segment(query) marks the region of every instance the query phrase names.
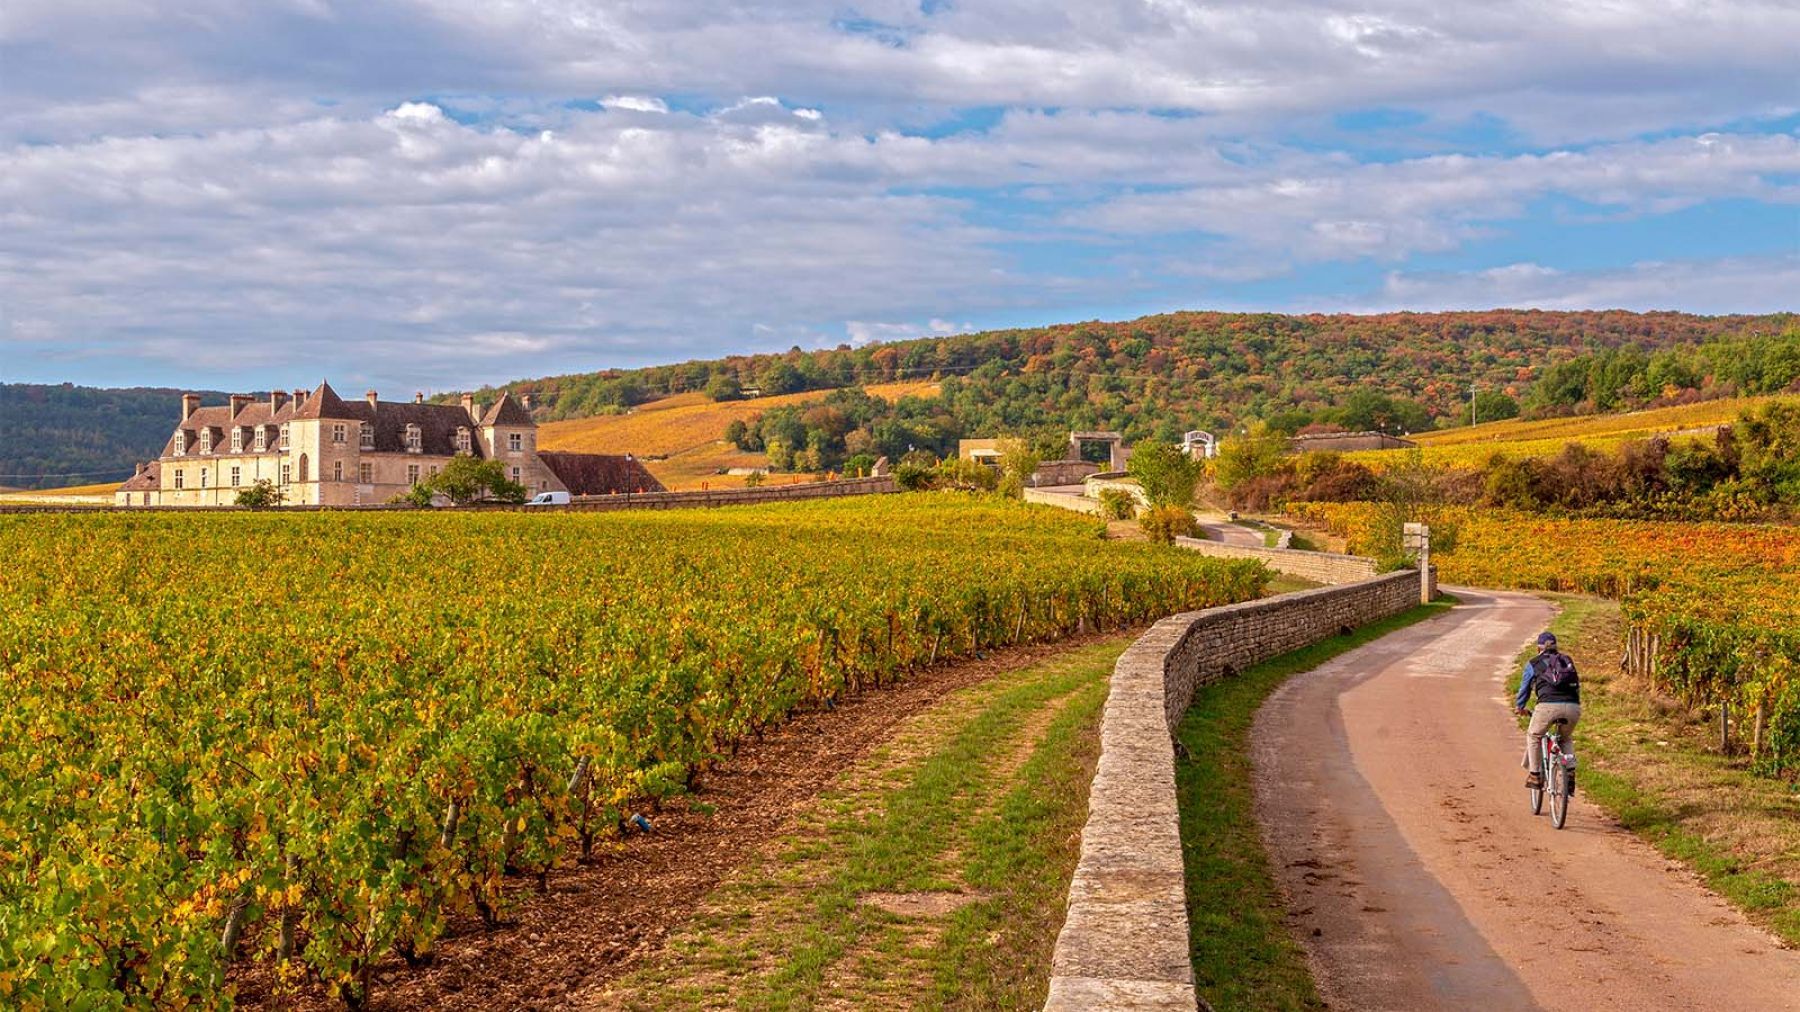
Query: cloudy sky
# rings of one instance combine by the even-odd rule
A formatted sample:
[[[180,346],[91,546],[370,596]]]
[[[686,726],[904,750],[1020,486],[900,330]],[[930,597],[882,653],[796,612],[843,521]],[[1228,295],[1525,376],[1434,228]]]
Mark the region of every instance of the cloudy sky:
[[[1758,311],[1800,309],[1800,10],[1796,2],[1305,0],[1279,4],[1158,0],[707,3],[655,0],[8,0],[0,9],[0,377],[11,380],[252,388],[313,382],[405,392],[612,366],[1189,308],[1355,311],[1513,306]]]

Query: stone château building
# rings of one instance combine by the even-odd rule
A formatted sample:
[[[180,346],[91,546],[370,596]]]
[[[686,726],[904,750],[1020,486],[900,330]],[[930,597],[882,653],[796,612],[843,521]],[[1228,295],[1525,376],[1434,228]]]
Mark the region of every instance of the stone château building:
[[[459,454],[501,461],[508,477],[531,492],[566,491],[578,495],[664,490],[634,457],[537,451],[536,425],[527,409],[507,393],[489,408],[464,395],[461,405],[426,403],[420,394],[411,402],[382,402],[372,390],[361,401],[347,402],[323,382],[313,391],[274,392],[267,400],[232,394],[227,405],[201,407],[198,394],[182,395],[180,421],[158,458],[145,464],[114,495],[120,506],[209,506],[233,504],[240,492],[263,479],[277,484],[286,504],[340,506],[384,503],[432,475]]]

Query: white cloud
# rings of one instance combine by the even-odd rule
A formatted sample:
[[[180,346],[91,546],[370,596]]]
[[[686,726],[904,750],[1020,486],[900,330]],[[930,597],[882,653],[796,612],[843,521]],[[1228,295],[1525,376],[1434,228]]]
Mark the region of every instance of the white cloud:
[[[1396,260],[1417,252],[1448,250],[1482,234],[1488,224],[1522,216],[1532,200],[1555,195],[1571,198],[1612,211],[1636,214],[1663,213],[1730,196],[1774,203],[1800,203],[1800,135],[1703,135],[1507,157],[1434,156],[1391,163],[1350,164],[1325,159],[1268,177],[1156,193],[1128,195],[1066,216],[1069,223],[1116,233],[1204,232],[1226,237],[1263,257],[1300,261],[1373,258]]]
[[[1301,0],[1291,5],[1177,0],[997,0],[923,8],[913,0],[780,0],[752,5],[443,0],[192,0],[177,12],[140,0],[14,0],[0,8],[0,269],[10,367],[52,373],[74,353],[119,363],[120,381],[197,381],[194,370],[383,371],[404,386],[493,380],[509,355],[535,373],[830,340],[957,332],[956,319],[1062,315],[1068,306],[1123,305],[1156,286],[1229,302],[1231,285],[1272,280],[1317,260],[1376,261],[1394,268],[1384,299],[1635,297],[1632,278],[1659,277],[1690,307],[1769,301],[1768,271],[1728,258],[1709,294],[1704,269],[1665,264],[1570,278],[1536,262],[1442,277],[1407,270],[1408,258],[1502,233],[1548,198],[1632,219],[1734,197],[1786,214],[1800,189],[1800,138],[1755,127],[1796,111],[1792,59],[1800,9],[1782,0],[1715,6],[1510,0],[1475,7],[1424,0]],[[1390,107],[1406,125],[1361,127],[1337,117]],[[958,114],[971,126],[941,136],[931,128]]]
[[[660,114],[669,112],[667,104],[662,99],[652,96],[628,95],[612,95],[601,100],[601,104],[607,108]]]
[[[1800,306],[1800,254],[1785,256],[1728,258],[1643,262],[1612,270],[1564,271],[1532,263],[1518,263],[1475,271],[1448,273],[1390,272],[1378,296],[1365,300],[1336,301],[1320,308],[1348,309],[1360,312],[1470,310],[1510,307],[1554,309],[1622,309],[1642,311],[1677,309],[1710,314],[1791,312]]]

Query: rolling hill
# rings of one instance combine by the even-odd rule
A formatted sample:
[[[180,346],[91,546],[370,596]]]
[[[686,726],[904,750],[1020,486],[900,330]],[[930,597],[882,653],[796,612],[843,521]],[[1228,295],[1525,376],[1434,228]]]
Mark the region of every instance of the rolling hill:
[[[743,452],[720,438],[732,421],[750,422],[770,409],[796,406],[822,400],[828,391],[812,391],[715,403],[696,391],[673,395],[642,404],[628,412],[542,423],[539,433],[539,446],[546,450],[636,454],[659,480],[672,489],[740,485],[743,478],[717,473],[728,468],[765,466],[764,454]],[[905,396],[929,397],[937,393],[938,385],[928,380],[871,385],[864,392],[890,401]]]

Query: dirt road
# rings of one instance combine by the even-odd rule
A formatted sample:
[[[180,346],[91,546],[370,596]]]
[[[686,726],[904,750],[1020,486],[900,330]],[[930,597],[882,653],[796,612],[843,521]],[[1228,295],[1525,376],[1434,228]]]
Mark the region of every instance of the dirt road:
[[[1438,618],[1401,630],[1288,682],[1259,711],[1254,732],[1258,815],[1296,932],[1305,944],[1323,996],[1334,1009],[1800,1009],[1800,959],[1578,796],[1563,832],[1529,813],[1519,761],[1523,746],[1504,689],[1518,652],[1552,615],[1546,602],[1524,595],[1458,591],[1465,604]]]

